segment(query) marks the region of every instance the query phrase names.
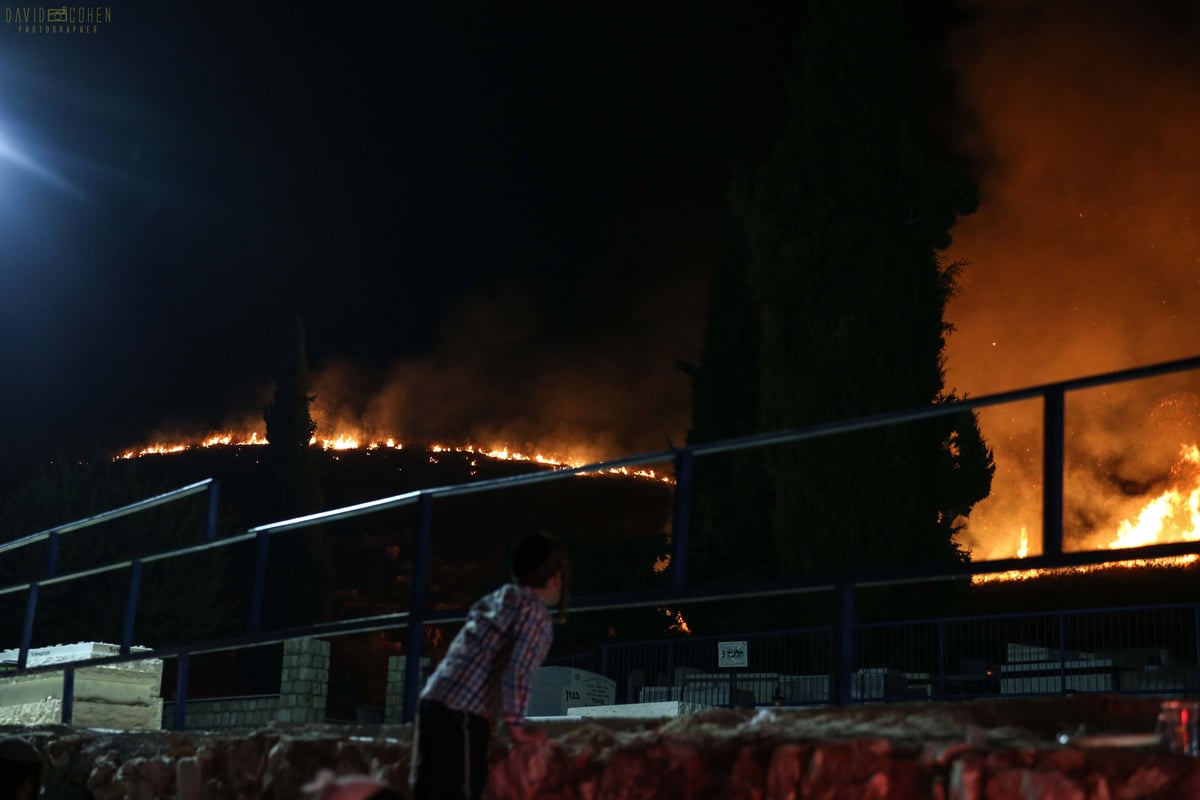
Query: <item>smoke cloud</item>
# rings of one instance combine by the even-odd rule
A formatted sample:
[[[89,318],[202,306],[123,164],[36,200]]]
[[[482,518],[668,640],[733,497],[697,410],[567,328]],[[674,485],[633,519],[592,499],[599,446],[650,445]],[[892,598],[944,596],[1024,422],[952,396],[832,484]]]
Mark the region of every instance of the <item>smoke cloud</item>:
[[[948,384],[972,396],[1198,354],[1200,345],[1194,312],[1200,302],[1200,48],[1200,9],[1189,3],[1140,4],[1071,2],[985,2],[974,5],[974,19],[952,38],[951,51],[965,105],[975,124],[963,146],[980,167],[981,210],[957,224],[949,258],[969,262],[947,316],[956,327],[947,351]],[[1196,441],[1200,407],[1200,378],[1191,375],[1067,396],[1067,546],[1106,544],[1114,538],[1117,525],[1178,478],[1179,445]],[[966,535],[978,557],[1014,555],[1023,524],[1035,543],[1040,526],[1041,404],[1028,404],[981,413],[982,428],[996,452],[997,470],[992,496],[975,510]]]

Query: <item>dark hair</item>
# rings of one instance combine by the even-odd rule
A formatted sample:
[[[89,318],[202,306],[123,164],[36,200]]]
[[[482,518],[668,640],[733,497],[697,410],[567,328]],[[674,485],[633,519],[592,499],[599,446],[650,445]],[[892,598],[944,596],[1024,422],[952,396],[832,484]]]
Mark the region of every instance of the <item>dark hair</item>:
[[[512,580],[519,585],[535,588],[544,587],[551,577],[567,567],[567,556],[565,547],[549,534],[539,533],[525,536],[513,549],[510,562]]]
[[[554,616],[557,624],[564,624],[567,620],[570,589],[570,567],[566,548],[552,536],[546,533],[537,533],[525,537],[514,547],[511,557],[511,570],[512,580],[519,585],[531,588],[543,588],[552,577],[561,572],[562,582],[557,609]]]

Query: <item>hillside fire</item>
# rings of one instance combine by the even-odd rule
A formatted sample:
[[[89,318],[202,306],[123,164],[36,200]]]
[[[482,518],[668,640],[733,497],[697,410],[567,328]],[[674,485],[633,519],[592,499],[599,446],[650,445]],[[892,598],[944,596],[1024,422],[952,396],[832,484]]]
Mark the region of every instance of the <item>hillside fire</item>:
[[[257,432],[244,432],[222,431],[199,437],[182,438],[168,442],[157,442],[141,447],[128,449],[115,456],[113,460],[127,460],[150,456],[178,453],[193,449],[226,446],[265,446],[269,442]],[[432,444],[424,447],[432,454],[445,453],[462,453],[496,460],[534,463],[557,468],[576,468],[600,461],[600,458],[583,462],[576,462],[538,451],[530,455],[511,449],[506,444],[488,447],[472,444],[454,445]],[[405,445],[394,437],[371,438],[358,434],[341,432],[331,437],[312,436],[310,446],[333,451],[393,449],[403,450]],[[632,469],[625,467],[606,468],[602,473],[674,484],[673,478],[651,469]]]

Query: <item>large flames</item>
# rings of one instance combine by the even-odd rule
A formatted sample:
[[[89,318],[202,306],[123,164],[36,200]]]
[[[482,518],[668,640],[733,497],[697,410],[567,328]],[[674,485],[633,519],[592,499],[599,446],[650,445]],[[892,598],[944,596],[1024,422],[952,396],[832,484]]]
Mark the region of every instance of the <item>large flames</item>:
[[[268,444],[266,438],[257,432],[239,432],[225,431],[212,433],[205,437],[182,438],[169,442],[158,442],[141,447],[128,449],[116,456],[115,460],[126,460],[148,456],[178,453],[193,449],[226,446],[260,446]],[[558,468],[576,468],[603,460],[598,458],[580,462],[539,451],[527,455],[506,445],[482,446],[473,444],[447,445],[438,443],[426,446],[430,454],[459,453],[496,460],[526,462]],[[312,436],[310,445],[326,450],[340,451],[392,449],[403,450],[405,445],[395,437],[371,438],[360,434],[340,432],[331,437]],[[613,467],[603,470],[604,474],[632,477],[662,482],[670,484],[674,482],[672,477],[663,475],[652,469],[632,469],[625,467]]]
[[[1179,458],[1172,472],[1172,486],[1144,503],[1134,514],[1122,520],[1110,541],[1100,543],[1101,548],[1117,550],[1159,544],[1200,540],[1200,446],[1186,444],[1181,446]],[[1051,574],[1082,573],[1106,569],[1135,568],[1150,566],[1186,566],[1197,561],[1196,555],[1149,560],[1142,559],[1117,561],[1108,564],[1052,570],[1015,570],[989,575],[975,576],[974,581],[978,583],[997,581],[1027,580]],[[1026,527],[1022,526],[1016,556],[1023,559],[1029,555],[1029,541]]]

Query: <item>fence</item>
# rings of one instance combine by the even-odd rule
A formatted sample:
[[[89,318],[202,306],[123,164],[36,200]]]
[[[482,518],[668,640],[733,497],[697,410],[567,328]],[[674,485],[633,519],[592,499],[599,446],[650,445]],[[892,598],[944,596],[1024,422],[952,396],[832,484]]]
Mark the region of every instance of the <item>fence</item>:
[[[408,654],[422,653],[424,626],[462,622],[463,611],[431,610],[428,602],[431,537],[435,499],[561,480],[580,474],[673,461],[676,479],[671,536],[670,585],[667,589],[599,595],[576,599],[575,610],[588,611],[832,591],[837,595],[835,618],[829,628],[829,700],[845,705],[855,700],[857,628],[855,618],[855,592],[863,587],[964,578],[977,574],[1098,564],[1127,559],[1150,559],[1200,553],[1200,541],[1119,550],[1063,552],[1064,417],[1066,393],[1200,368],[1200,356],[1187,359],[949,403],[615,459],[601,463],[466,484],[428,488],[253,528],[241,534],[214,541],[216,484],[208,481],[135,505],[0,546],[0,552],[39,541],[49,543],[45,578],[0,589],[0,593],[28,592],[28,604],[17,669],[28,672],[64,669],[64,723],[70,720],[70,689],[76,667],[153,657],[178,659],[174,727],[185,727],[190,658],[196,654],[304,638],[405,628]],[[917,421],[1031,399],[1041,399],[1043,408],[1042,554],[1025,559],[1006,559],[945,566],[911,565],[728,587],[690,587],[688,580],[688,557],[694,459],[719,453],[769,446]],[[262,630],[266,570],[271,539],[288,532],[406,506],[415,506],[418,516],[408,611],[271,631]],[[137,609],[142,565],[152,560],[169,559],[249,541],[256,542],[248,630],[241,636],[157,649],[148,654],[128,655]],[[48,667],[26,667],[39,586],[116,570],[129,570],[129,590],[121,655]],[[208,489],[211,493],[209,542],[64,576],[55,575],[58,535],[180,496]],[[405,720],[412,719],[419,685],[419,658],[408,658],[404,680]]]
[[[852,701],[938,700],[1055,694],[1088,691],[1167,695],[1200,693],[1200,603],[967,616],[857,625],[855,632],[855,667],[848,676]],[[608,644],[593,652],[554,659],[547,663],[595,672],[616,681],[617,702],[651,702],[671,700],[700,705],[802,705],[831,703],[835,666],[832,656],[833,628],[820,626],[787,630]],[[720,666],[720,648],[734,638],[746,665],[734,668]]]

